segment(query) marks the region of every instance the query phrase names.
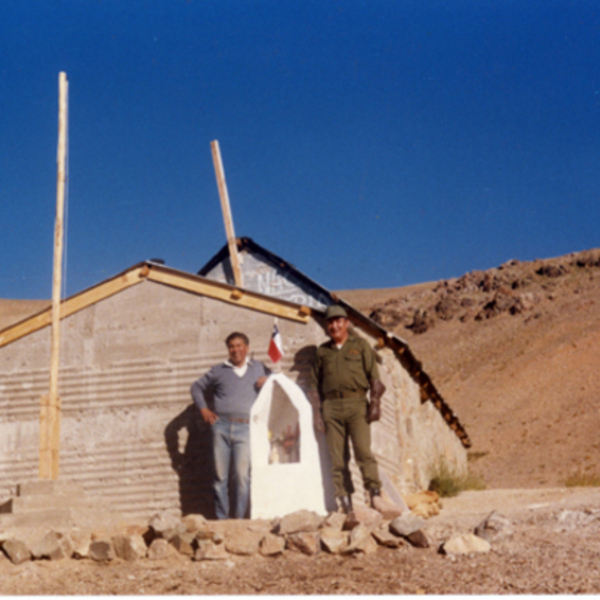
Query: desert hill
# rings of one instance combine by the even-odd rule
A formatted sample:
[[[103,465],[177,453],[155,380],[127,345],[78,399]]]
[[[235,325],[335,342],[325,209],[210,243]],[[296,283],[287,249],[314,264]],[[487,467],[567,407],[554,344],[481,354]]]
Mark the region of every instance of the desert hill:
[[[466,428],[473,443],[469,453],[472,469],[483,475],[489,488],[564,486],[568,479],[578,475],[584,483],[600,477],[600,248],[551,259],[528,262],[510,261],[494,269],[470,272],[459,278],[394,289],[339,291],[340,296],[407,341],[442,394]]]

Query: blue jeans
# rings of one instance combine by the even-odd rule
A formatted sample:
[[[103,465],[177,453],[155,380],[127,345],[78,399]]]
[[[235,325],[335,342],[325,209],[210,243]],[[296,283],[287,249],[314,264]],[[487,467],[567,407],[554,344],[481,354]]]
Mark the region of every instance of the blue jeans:
[[[224,417],[220,417],[212,426],[213,453],[214,459],[214,477],[213,486],[216,515],[218,519],[229,519],[229,489],[230,467],[232,470],[232,477],[234,504],[233,518],[245,518],[248,509],[250,493],[250,432],[248,423],[241,423],[232,421]]]

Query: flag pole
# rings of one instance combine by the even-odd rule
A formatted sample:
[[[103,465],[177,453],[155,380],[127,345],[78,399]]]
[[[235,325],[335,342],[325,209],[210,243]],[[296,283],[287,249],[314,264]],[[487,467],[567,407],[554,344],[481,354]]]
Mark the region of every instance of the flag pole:
[[[56,214],[54,238],[54,251],[51,338],[51,348],[49,394],[42,396],[41,403],[40,426],[40,453],[39,476],[43,479],[58,479],[59,467],[60,425],[60,415],[61,405],[58,388],[60,337],[60,315],[62,272],[64,202],[65,193],[66,171],[67,119],[68,113],[68,84],[66,72],[59,72],[59,129],[57,163],[57,193]]]

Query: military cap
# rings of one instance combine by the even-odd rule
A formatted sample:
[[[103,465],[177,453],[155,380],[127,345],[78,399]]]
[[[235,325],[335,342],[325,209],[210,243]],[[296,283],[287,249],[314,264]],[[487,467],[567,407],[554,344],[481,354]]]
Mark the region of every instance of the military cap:
[[[334,318],[342,317],[344,318],[348,318],[348,315],[346,311],[342,306],[338,305],[331,305],[327,307],[325,314],[325,319],[328,320]]]

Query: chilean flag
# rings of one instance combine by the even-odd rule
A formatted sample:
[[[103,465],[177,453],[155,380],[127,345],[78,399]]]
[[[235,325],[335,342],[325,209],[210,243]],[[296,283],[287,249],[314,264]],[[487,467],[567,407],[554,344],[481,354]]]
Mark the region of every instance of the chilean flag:
[[[283,351],[281,338],[279,330],[277,324],[274,324],[273,332],[271,337],[269,346],[268,350],[268,354],[270,358],[273,363],[277,363],[281,359],[283,355]]]

